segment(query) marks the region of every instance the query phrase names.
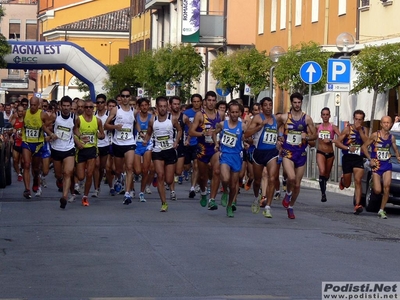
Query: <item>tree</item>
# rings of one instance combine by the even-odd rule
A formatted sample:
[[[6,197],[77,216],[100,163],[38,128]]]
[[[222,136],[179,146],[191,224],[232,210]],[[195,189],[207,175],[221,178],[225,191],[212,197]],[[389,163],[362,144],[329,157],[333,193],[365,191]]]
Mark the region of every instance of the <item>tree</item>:
[[[4,59],[4,56],[10,53],[11,53],[11,48],[9,44],[8,44],[6,39],[0,32],[0,68],[6,68],[7,64]],[[0,5],[0,18],[5,15],[2,7]]]
[[[268,74],[271,64],[271,60],[267,57],[265,51],[261,52],[254,48],[246,48],[235,51],[231,54],[220,53],[217,57],[211,64],[211,73],[215,79],[220,82],[220,86],[229,90],[230,92],[243,90],[245,83],[249,85],[255,95],[258,95],[261,91],[265,89],[268,84]]]
[[[150,97],[156,97],[165,94],[166,82],[172,82],[181,87],[181,96],[184,101],[190,97],[191,90],[194,88],[194,83],[199,81],[204,68],[202,57],[196,52],[194,47],[190,45],[182,45],[175,46],[169,45],[154,51],[143,51],[131,57],[127,57],[124,62],[109,67],[110,78],[106,85],[107,90],[115,95],[121,89],[126,86],[133,88],[142,87],[145,89]]]
[[[373,101],[370,120],[373,121],[375,116],[376,103],[378,94],[386,92],[387,90],[398,86],[400,77],[400,44],[387,44],[380,46],[366,46],[357,56],[353,56],[352,61],[353,66],[357,72],[358,76],[354,83],[354,87],[350,92],[357,95],[362,89],[367,89],[369,93],[372,89],[374,92],[373,97]]]
[[[321,80],[317,83],[313,85],[313,89],[314,93],[321,93],[325,88],[327,72],[326,67],[328,58],[332,57],[332,53],[321,50],[320,46],[312,41],[307,43],[303,43],[290,47],[286,53],[279,57],[274,74],[277,83],[284,90],[293,92],[296,91],[304,94],[308,93],[308,85],[301,80],[299,72],[302,65],[308,61],[315,61],[321,66],[323,73]]]

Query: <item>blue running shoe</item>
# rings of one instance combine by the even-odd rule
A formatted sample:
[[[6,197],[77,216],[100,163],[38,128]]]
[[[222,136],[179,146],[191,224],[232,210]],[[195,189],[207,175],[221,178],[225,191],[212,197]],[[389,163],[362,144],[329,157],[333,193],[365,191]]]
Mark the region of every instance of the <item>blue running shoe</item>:
[[[129,194],[129,196],[127,195],[125,196],[124,197],[123,204],[126,205],[130,205],[128,204],[132,203],[132,198]]]
[[[122,189],[122,185],[120,181],[118,180],[117,180],[114,185],[114,189],[118,194]]]
[[[111,187],[109,194],[112,196],[116,196],[117,194],[117,192],[112,188]]]

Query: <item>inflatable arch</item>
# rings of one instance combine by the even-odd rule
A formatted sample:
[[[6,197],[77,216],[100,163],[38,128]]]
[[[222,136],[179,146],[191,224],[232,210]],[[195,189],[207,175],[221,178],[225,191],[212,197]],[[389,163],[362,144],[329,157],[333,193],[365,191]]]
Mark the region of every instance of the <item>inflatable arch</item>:
[[[56,42],[17,41],[7,41],[11,48],[11,54],[6,55],[4,58],[7,64],[7,69],[54,70],[64,68],[89,86],[91,97],[93,101],[98,93],[107,93],[104,89],[104,83],[108,76],[108,72],[107,67],[81,47],[73,43],[64,41]]]

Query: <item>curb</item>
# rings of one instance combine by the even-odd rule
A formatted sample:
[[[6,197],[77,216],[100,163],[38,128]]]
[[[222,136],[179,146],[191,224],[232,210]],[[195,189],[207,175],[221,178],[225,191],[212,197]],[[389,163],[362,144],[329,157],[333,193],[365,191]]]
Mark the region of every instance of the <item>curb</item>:
[[[338,183],[331,182],[333,183],[328,182],[326,190],[329,192],[341,194],[349,196],[353,196],[354,194],[354,187],[350,187],[340,191]],[[319,190],[320,190],[319,182],[318,180],[310,179],[302,179],[301,183],[301,187],[305,187],[312,188]]]

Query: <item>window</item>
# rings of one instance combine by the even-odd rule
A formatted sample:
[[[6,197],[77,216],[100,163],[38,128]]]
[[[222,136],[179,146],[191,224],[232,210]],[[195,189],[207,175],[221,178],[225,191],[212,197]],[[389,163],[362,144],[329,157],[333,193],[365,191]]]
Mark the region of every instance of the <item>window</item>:
[[[20,28],[21,22],[20,20],[10,19],[9,22],[9,39],[13,39],[17,40],[20,39]]]
[[[26,40],[36,40],[37,34],[37,21],[35,20],[26,20]]]
[[[347,14],[346,13],[347,0],[339,0],[338,3],[338,14],[339,16]]]
[[[286,0],[281,0],[280,15],[280,28],[281,30],[286,28]]]
[[[311,18],[311,22],[318,22],[319,10],[319,0],[312,0],[312,7]]]
[[[16,69],[8,69],[8,78],[20,78],[20,70]]]
[[[259,0],[259,6],[258,23],[258,34],[263,34],[264,32],[264,17],[265,13],[264,2],[266,1],[262,0]]]
[[[361,7],[368,6],[370,5],[370,0],[361,0]]]
[[[275,32],[276,31],[277,15],[277,0],[271,0],[271,32]]]
[[[299,26],[301,25],[302,17],[302,0],[296,0],[295,15],[295,26]]]

